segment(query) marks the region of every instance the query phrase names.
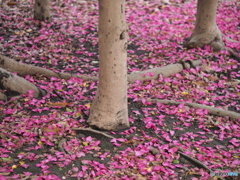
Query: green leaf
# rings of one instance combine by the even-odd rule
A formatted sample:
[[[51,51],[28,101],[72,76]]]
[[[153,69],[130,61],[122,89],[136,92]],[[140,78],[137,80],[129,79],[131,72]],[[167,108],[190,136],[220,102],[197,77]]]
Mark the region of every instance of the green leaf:
[[[8,161],[12,161],[12,158],[10,157],[4,157],[0,158],[5,162]]]
[[[173,160],[174,165],[175,164],[179,164],[179,160]]]
[[[88,146],[88,143],[87,142],[83,142],[81,143],[85,146]]]
[[[69,112],[73,112],[73,109],[67,108],[66,107],[66,111]]]

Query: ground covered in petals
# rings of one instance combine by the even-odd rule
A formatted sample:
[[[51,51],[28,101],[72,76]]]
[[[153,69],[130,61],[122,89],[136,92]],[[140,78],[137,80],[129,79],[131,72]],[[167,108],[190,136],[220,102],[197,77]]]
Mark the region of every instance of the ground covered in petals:
[[[213,52],[210,48],[186,50],[183,46],[184,39],[190,36],[194,27],[196,10],[196,1],[173,1],[168,5],[162,4],[158,1],[142,1],[128,0],[126,7],[126,16],[129,26],[128,69],[129,73],[167,65],[183,60],[195,60],[200,59],[204,62],[201,67],[193,68],[171,76],[144,82],[137,81],[129,86],[128,92],[129,102],[129,120],[131,125],[129,129],[119,132],[105,132],[101,134],[89,131],[75,130],[73,128],[88,128],[86,121],[89,115],[89,109],[96,92],[97,83],[76,78],[66,80],[41,76],[29,76],[23,77],[49,93],[41,99],[32,98],[32,93],[19,96],[6,102],[0,101],[0,180],[25,179],[49,180],[54,179],[130,179],[134,180],[143,179],[165,180],[170,179],[209,179],[210,173],[206,166],[213,172],[240,172],[240,139],[240,122],[235,119],[210,115],[207,110],[191,108],[183,105],[165,105],[161,103],[150,103],[145,99],[163,99],[197,103],[216,107],[240,113],[240,60],[228,55],[228,52]],[[96,76],[99,70],[97,26],[98,17],[97,1],[64,0],[52,1],[52,23],[33,21],[33,4],[28,0],[24,0],[19,4],[11,6],[5,5],[0,8],[0,45],[1,54],[21,62],[47,68],[56,71],[75,73]],[[217,23],[224,36],[226,46],[236,51],[239,56],[240,46],[239,2],[233,1],[223,1],[218,8]],[[202,165],[181,154],[178,149],[183,149],[184,154],[200,161]],[[236,41],[229,41],[226,37],[230,38]],[[114,138],[106,136],[111,134]]]

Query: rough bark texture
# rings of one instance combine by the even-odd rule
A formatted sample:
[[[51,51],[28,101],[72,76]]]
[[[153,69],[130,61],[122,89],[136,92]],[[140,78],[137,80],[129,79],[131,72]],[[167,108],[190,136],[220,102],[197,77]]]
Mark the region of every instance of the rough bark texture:
[[[128,32],[127,25],[125,19],[125,0],[99,0],[99,46],[100,62],[99,83],[97,93],[95,98],[91,106],[90,116],[87,122],[92,126],[96,127],[100,129],[109,130],[114,130],[114,131],[122,129],[129,127],[127,101],[127,46]]]
[[[196,23],[195,28],[190,38],[190,40],[187,45],[188,48],[202,47],[205,45],[210,45],[213,49],[214,51],[218,51],[224,49],[224,44],[222,38],[222,34],[218,27],[216,23],[216,14],[217,10],[218,0],[198,0],[197,7]]]
[[[37,20],[43,21],[46,20],[50,20],[50,13],[49,0],[35,0],[34,11],[34,19]]]

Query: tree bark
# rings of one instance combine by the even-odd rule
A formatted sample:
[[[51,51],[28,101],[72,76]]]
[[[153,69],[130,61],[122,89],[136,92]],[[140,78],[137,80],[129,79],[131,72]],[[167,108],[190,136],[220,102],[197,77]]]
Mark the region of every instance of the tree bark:
[[[95,98],[91,106],[90,112],[90,116],[88,120],[89,125],[97,128],[107,130],[111,130],[115,131],[129,127],[128,115],[127,102],[127,50],[128,30],[125,18],[125,0],[99,0],[99,46],[100,62],[99,83],[97,93]]]
[[[130,84],[137,80],[142,81],[155,79],[159,78],[160,73],[163,77],[168,77],[173,74],[181,72],[183,69],[187,69],[191,68],[191,64],[194,67],[201,65],[202,61],[200,60],[194,60],[196,61],[191,61],[191,63],[190,65],[187,61],[185,62],[181,62],[173,64],[170,64],[166,66],[160,67],[158,67],[142,71],[136,72],[132,72],[132,73],[128,75],[128,81]]]
[[[33,96],[37,98],[37,97],[41,97],[45,95],[46,93],[46,92],[40,89],[33,84],[26,80],[20,77],[5,70],[1,68],[0,69],[0,89],[3,89],[8,91],[9,92],[16,92],[22,94],[24,94],[28,92],[26,91],[32,90],[34,91]],[[1,93],[0,98],[5,99],[6,99],[6,96],[0,92]]]
[[[240,114],[235,112],[222,109],[210,106],[195,103],[181,102],[180,102],[172,100],[168,100],[152,99],[148,99],[145,101],[149,102],[156,103],[158,102],[167,105],[178,105],[183,104],[191,108],[200,109],[207,109],[209,113],[210,114],[218,116],[227,116],[235,120],[239,120],[240,118]]]
[[[224,44],[222,38],[222,34],[218,27],[216,23],[216,14],[217,10],[218,0],[198,0],[197,4],[197,8],[196,23],[195,28],[190,38],[190,40],[187,44],[188,49],[189,48],[202,47],[206,45],[210,45],[213,49],[214,51],[218,51],[224,49]]]
[[[37,20],[43,21],[47,20],[50,20],[50,13],[49,0],[35,0],[34,11],[34,19]]]
[[[80,78],[86,81],[98,81],[99,79],[98,77],[94,76],[79,75],[66,73],[64,72],[54,72],[54,71],[39,67],[28,64],[24,64],[16,61],[0,54],[0,68],[4,69],[8,72],[10,77],[10,72],[15,73],[16,73],[21,76],[29,75],[33,76],[38,74],[43,75],[49,77],[55,77],[63,79],[70,79],[71,77],[75,77]],[[167,77],[171,75],[182,71],[183,69],[188,68],[195,67],[201,65],[202,61],[200,60],[191,61],[191,64],[190,62],[181,60],[179,63],[167,65],[168,66],[154,68],[142,71],[137,72],[133,72],[127,76],[128,83],[133,83],[137,80],[142,81],[156,79],[158,78],[160,74],[164,77]],[[23,91],[22,87],[23,88],[22,84],[25,84],[21,81],[25,80],[26,81],[25,79],[19,77],[19,79],[13,78],[17,81],[12,85],[15,87],[20,87],[14,90],[20,94],[23,92],[28,92],[26,91],[31,90],[31,86],[24,86],[24,91]],[[4,94],[2,96],[0,92],[0,100],[4,100],[7,98]],[[11,89],[13,88],[4,87],[4,84],[2,84],[2,88],[0,84],[0,89]],[[37,97],[41,97],[42,93],[37,96]],[[11,94],[7,93],[9,97]],[[37,93],[39,93],[38,89],[37,88]]]
[[[20,62],[18,62],[14,60],[0,54],[0,68],[2,68],[8,71],[17,73],[17,74],[22,76],[29,75],[35,75],[40,74],[49,77],[55,77],[65,79],[69,79],[72,77],[76,77],[80,78],[84,80],[88,80],[97,81],[98,79],[98,77],[93,76],[79,75],[61,72],[54,72],[54,71],[28,64],[24,64]]]

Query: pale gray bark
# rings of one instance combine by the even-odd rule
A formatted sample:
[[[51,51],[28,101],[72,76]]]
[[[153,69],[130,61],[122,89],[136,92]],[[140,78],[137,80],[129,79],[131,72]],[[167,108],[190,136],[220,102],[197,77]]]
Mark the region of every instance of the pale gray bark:
[[[213,50],[218,51],[224,48],[224,44],[222,40],[222,34],[218,27],[216,23],[216,16],[217,10],[218,0],[198,0],[197,7],[196,23],[195,28],[191,36],[187,46],[190,48],[201,47],[208,45],[212,46]]]
[[[123,129],[129,127],[128,115],[127,100],[127,50],[128,30],[127,25],[125,19],[125,0],[99,0],[99,46],[100,62],[99,83],[97,93],[95,98],[91,106],[90,112],[90,116],[87,122],[92,126],[94,126],[100,129],[111,130],[116,130]]]
[[[45,91],[42,90],[37,87],[33,84],[23,78],[20,77],[5,70],[1,68],[0,69],[0,87],[8,91],[17,92],[21,94],[24,94],[28,92],[26,91],[32,90],[34,91],[33,94],[34,97],[38,97],[42,96],[46,94]],[[0,97],[1,98],[6,99],[6,95],[5,97],[2,93]]]
[[[50,13],[49,0],[35,0],[34,9],[34,19],[37,20],[43,21],[46,20],[50,20]]]

